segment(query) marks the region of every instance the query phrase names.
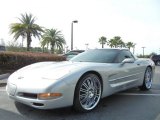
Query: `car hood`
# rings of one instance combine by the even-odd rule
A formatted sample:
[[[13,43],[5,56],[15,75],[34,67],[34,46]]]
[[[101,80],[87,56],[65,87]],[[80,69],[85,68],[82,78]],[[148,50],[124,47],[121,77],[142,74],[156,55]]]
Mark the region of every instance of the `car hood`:
[[[75,63],[67,61],[68,62],[42,62],[33,64],[22,68],[17,71],[10,76],[13,77],[13,76],[17,78],[18,79],[28,78],[28,80],[32,79],[36,79],[34,80],[41,78],[41,79],[56,80],[68,74],[78,67],[79,66],[81,66],[77,63]]]
[[[79,74],[83,74],[84,71],[93,70],[92,68],[97,68],[97,66],[101,65],[102,66],[98,68],[102,68],[105,65],[103,64],[99,64],[84,62],[75,62],[68,61],[64,62],[42,62],[29,65],[18,70],[11,75],[10,76],[8,80],[8,84],[13,84],[17,86],[18,86],[19,89],[29,89],[34,90],[35,88],[38,90],[42,90],[42,88],[48,88],[48,86],[58,83],[66,77],[76,72],[81,71],[82,73]],[[109,63],[108,66],[110,66]],[[64,84],[66,84],[65,82]]]

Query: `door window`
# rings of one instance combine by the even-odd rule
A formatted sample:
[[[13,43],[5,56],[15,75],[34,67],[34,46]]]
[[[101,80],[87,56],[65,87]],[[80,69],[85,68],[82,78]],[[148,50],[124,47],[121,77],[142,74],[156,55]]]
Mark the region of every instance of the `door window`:
[[[127,50],[122,50],[117,57],[116,61],[114,62],[119,63],[121,63],[124,59],[129,58],[133,58],[134,60],[134,58],[131,52]]]

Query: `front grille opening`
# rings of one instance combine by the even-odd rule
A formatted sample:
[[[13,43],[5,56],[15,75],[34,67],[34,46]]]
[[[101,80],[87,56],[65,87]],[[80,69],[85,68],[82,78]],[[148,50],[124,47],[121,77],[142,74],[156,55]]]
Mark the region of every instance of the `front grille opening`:
[[[33,103],[34,106],[44,106],[44,104],[40,103]]]
[[[18,96],[22,97],[27,98],[37,99],[37,94],[29,93],[24,93],[20,92],[19,94],[18,92]]]

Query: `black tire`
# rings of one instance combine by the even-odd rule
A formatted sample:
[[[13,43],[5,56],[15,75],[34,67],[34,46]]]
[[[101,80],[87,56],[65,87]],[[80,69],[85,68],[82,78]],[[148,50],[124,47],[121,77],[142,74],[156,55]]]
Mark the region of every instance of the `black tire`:
[[[91,74],[87,74],[81,78],[77,84],[75,91],[74,101],[74,105],[73,106],[76,111],[83,112],[88,112],[94,109],[98,104],[100,100],[102,91],[102,84],[100,79],[97,75],[90,73]]]
[[[141,90],[147,90],[151,89],[153,79],[153,75],[152,68],[151,67],[147,67],[144,75],[143,85],[141,86],[140,87]]]

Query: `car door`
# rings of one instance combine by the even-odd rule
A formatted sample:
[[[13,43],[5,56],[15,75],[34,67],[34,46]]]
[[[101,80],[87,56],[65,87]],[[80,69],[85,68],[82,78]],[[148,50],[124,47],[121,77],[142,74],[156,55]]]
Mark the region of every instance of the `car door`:
[[[109,78],[109,82],[111,87],[118,91],[121,90],[123,90],[137,85],[140,78],[140,73],[141,75],[139,68],[138,70],[139,65],[134,61],[136,60],[130,51],[126,50],[121,50],[119,54],[117,56],[115,60],[115,64],[116,66],[113,71],[114,74],[110,75]],[[126,60],[127,58],[128,60],[128,61]]]

